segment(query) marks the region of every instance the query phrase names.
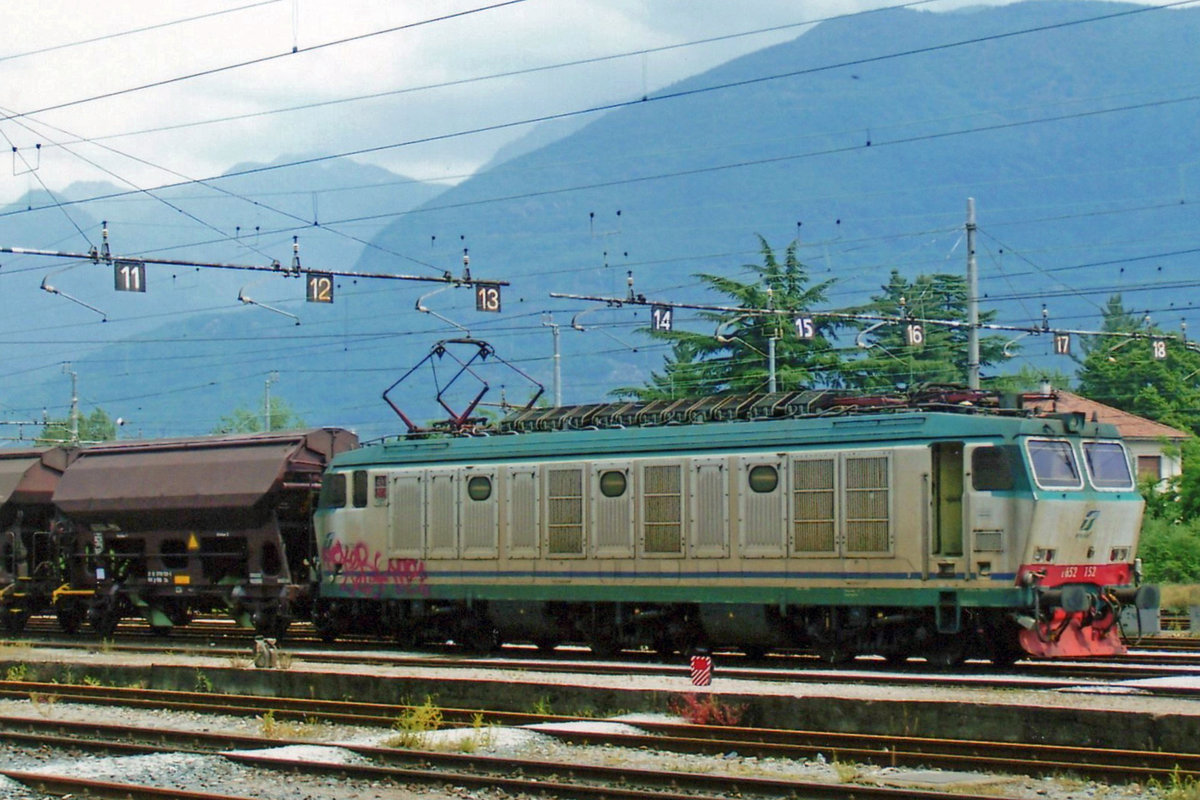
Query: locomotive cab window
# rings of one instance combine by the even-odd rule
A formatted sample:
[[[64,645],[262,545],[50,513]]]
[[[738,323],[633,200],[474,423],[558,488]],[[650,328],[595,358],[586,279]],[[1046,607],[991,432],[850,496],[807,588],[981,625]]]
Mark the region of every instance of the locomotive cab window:
[[[1134,488],[1134,482],[1125,448],[1119,442],[1111,441],[1106,442],[1091,441],[1083,444],[1085,463],[1093,485],[1098,489],[1117,490],[1128,490]]]
[[[1069,442],[1060,440],[1043,440],[1035,439],[1027,442],[1027,448],[1037,484],[1043,488],[1066,489],[1078,489],[1083,487],[1082,476],[1072,448]]]
[[[972,488],[976,491],[1009,491],[1014,489],[1013,464],[1009,451],[1001,447],[979,447],[972,452],[971,461],[971,470]]]
[[[324,508],[341,508],[345,506],[347,498],[347,482],[345,473],[327,473],[323,478],[319,498],[319,507]]]

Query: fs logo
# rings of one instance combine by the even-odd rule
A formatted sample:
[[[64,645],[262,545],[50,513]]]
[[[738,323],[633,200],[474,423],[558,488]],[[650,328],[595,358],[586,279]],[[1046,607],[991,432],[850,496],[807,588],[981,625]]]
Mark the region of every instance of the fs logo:
[[[1089,536],[1093,533],[1095,525],[1101,513],[1099,510],[1091,510],[1086,513],[1077,532],[1077,537],[1084,537]]]

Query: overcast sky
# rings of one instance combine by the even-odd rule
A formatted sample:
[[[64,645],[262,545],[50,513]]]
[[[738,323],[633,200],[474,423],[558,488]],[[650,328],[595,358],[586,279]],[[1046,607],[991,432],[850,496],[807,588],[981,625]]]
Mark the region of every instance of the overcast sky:
[[[0,170],[0,201],[10,201],[43,183],[55,191],[76,180],[97,179],[142,188],[215,175],[243,162],[269,162],[283,157],[379,149],[359,158],[423,180],[457,181],[487,161],[500,146],[529,130],[521,125],[422,145],[408,142],[631,99],[734,57],[803,33],[804,23],[886,5],[876,0],[520,0],[511,3],[470,0],[383,2],[376,0],[137,0],[113,3],[41,0],[6,4],[0,38],[0,143],[13,168]],[[614,59],[608,57],[780,26],[786,29]],[[597,58],[602,62],[505,77],[479,78]],[[911,5],[934,12],[963,7],[963,0],[929,0]]]

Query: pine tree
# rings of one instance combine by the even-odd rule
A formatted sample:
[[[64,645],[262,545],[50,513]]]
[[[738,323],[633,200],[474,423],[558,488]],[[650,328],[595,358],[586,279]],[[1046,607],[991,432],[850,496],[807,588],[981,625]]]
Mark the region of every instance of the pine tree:
[[[1185,430],[1200,432],[1200,353],[1125,309],[1120,295],[1113,295],[1106,305],[1101,330],[1110,333],[1138,333],[1139,337],[1092,337],[1084,343],[1085,358],[1079,376],[1079,390],[1082,395],[1102,403]],[[1155,334],[1163,336],[1156,353]]]
[[[616,388],[614,395],[646,400],[735,392],[762,392],[768,389],[770,338],[775,338],[776,387],[779,391],[840,384],[839,359],[830,342],[838,323],[830,318],[815,318],[812,339],[799,339],[793,326],[795,318],[823,305],[833,279],[813,284],[806,267],[797,256],[797,243],[789,244],[781,261],[763,237],[759,237],[763,263],[746,265],[755,275],[748,283],[713,274],[699,274],[695,276],[712,290],[733,300],[731,305],[746,312],[701,312],[700,316],[710,328],[705,331],[647,331],[652,337],[672,342],[671,351],[661,372],[653,373],[648,386]],[[773,315],[752,312],[772,308],[786,313]]]
[[[893,269],[888,281],[860,312],[888,317],[909,317],[921,326],[919,343],[910,343],[907,325],[887,323],[869,330],[871,323],[863,323],[860,344],[865,345],[862,356],[848,363],[845,372],[848,385],[867,391],[884,391],[921,384],[966,384],[968,379],[967,286],[964,278],[950,274],[920,275],[910,282]],[[983,336],[980,340],[980,367],[984,367],[1004,359],[1004,338],[1000,336]],[[958,322],[958,327],[918,322],[922,319]],[[994,315],[994,311],[980,314],[980,321],[986,324]]]

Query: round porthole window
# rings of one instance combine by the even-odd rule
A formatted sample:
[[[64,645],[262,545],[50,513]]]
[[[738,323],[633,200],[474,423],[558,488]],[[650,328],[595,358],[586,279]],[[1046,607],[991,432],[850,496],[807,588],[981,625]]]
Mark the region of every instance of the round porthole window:
[[[748,480],[751,490],[757,493],[769,493],[774,491],[777,487],[779,482],[777,469],[773,466],[767,465],[758,465],[751,468],[748,476]]]
[[[623,472],[615,470],[611,470],[602,473],[600,477],[600,488],[601,492],[605,497],[612,498],[620,497],[625,493],[627,486],[627,478]]]
[[[467,487],[468,496],[475,501],[483,501],[490,498],[492,490],[492,483],[489,477],[483,476],[473,476],[468,480]]]

